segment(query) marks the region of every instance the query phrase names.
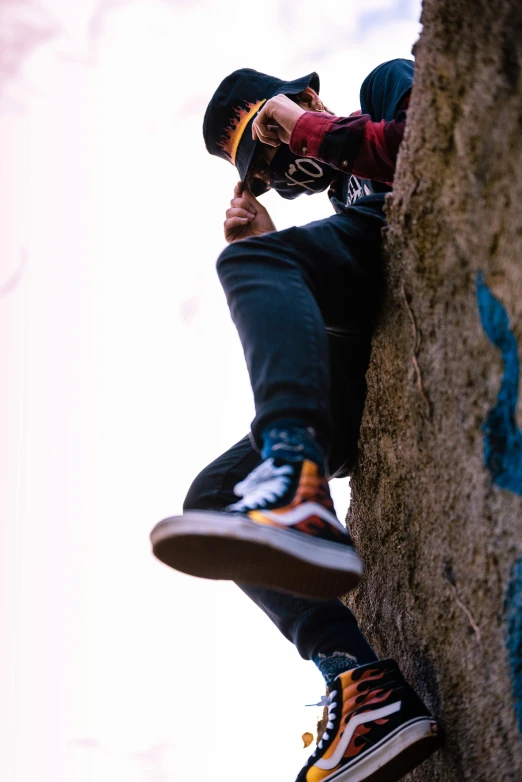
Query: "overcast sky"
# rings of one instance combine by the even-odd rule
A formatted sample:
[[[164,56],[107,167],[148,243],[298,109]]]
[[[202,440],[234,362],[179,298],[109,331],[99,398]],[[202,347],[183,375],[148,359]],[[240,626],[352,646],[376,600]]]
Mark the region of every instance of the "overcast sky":
[[[405,0],[298,0],[265,0],[258,8],[224,0],[139,0],[50,0],[38,3],[1,1],[0,34],[4,55],[0,63],[0,208],[2,216],[0,322],[5,400],[1,408],[3,480],[0,527],[0,778],[6,782],[169,782],[235,782],[294,779],[307,756],[299,737],[314,729],[319,710],[303,707],[323,695],[322,679],[234,585],[192,579],[173,572],[152,558],[147,534],[158,520],[180,512],[187,486],[202,467],[247,432],[254,410],[240,345],[215,274],[215,261],[223,246],[222,223],[237,178],[232,167],[207,155],[200,135],[203,112],[218,82],[236,67],[253,67],[289,80],[317,69],[324,103],[342,116],[357,109],[360,82],[379,62],[409,54],[419,32],[420,2]],[[279,229],[332,214],[326,194],[287,203],[270,192],[264,199]],[[334,489],[340,517],[346,514],[348,481]]]

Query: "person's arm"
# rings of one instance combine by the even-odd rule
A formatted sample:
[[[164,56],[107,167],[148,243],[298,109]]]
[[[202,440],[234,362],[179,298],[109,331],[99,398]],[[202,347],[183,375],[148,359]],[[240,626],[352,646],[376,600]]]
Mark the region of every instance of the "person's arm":
[[[374,122],[369,115],[357,112],[347,117],[339,117],[328,114],[309,111],[302,114],[295,123],[290,138],[289,145],[294,154],[310,157],[324,162],[344,172],[353,174],[362,178],[375,180],[388,184],[392,184],[398,150],[404,134],[407,104],[410,98],[405,98],[394,120]]]

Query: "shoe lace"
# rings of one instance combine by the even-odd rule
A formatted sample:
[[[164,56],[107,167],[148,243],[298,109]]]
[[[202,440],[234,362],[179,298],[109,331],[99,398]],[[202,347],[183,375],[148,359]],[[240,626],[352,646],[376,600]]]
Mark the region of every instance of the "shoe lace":
[[[328,708],[328,720],[323,734],[312,756],[315,756],[319,750],[323,749],[324,742],[329,740],[330,736],[327,730],[332,730],[335,724],[336,714],[334,710],[338,705],[334,698],[338,695],[337,690],[333,690],[329,694],[327,699],[321,697],[321,705],[326,705]]]
[[[291,482],[294,471],[292,465],[283,465],[276,467],[272,458],[263,462],[244,479],[234,487],[234,493],[243,499],[227,507],[230,510],[243,511],[248,509],[265,507],[269,503],[276,501],[286,492]]]

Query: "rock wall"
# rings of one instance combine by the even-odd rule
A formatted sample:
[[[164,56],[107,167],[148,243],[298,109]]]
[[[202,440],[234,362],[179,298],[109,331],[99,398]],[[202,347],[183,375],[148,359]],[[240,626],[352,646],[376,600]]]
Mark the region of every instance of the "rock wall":
[[[522,775],[522,409],[519,392],[519,356],[522,333],[522,7],[520,0],[424,0],[423,31],[415,49],[416,73],[405,138],[401,148],[394,192],[388,203],[387,258],[387,296],[375,338],[368,378],[368,398],[361,432],[359,465],[352,479],[353,500],[348,521],[367,568],[366,581],[348,601],[379,654],[394,657],[442,722],[444,749],[409,776],[419,782],[520,782]]]

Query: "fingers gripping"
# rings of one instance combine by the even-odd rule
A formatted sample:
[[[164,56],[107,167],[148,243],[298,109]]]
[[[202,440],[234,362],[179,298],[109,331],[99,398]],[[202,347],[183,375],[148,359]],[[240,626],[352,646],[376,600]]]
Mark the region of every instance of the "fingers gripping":
[[[255,219],[255,213],[245,208],[240,208],[232,207],[227,210],[226,215],[227,219],[237,217]]]
[[[264,104],[255,118],[252,125],[252,137],[270,146],[278,146],[282,143],[289,143],[293,128],[299,117],[304,113],[304,109],[285,95],[280,94],[273,97]]]
[[[261,108],[255,118],[252,127],[252,136],[254,140],[258,140],[270,146],[279,146],[280,142],[278,131],[278,125],[273,116],[274,105],[271,99]]]

